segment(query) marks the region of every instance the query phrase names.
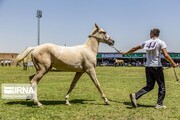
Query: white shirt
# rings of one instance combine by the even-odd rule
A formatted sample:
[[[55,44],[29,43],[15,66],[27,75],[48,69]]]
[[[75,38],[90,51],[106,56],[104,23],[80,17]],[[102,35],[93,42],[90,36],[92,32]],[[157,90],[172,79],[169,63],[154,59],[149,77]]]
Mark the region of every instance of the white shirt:
[[[154,38],[156,39],[151,39],[146,41],[141,44],[140,43],[141,48],[145,49],[146,51],[146,56],[147,60],[146,63],[146,67],[162,67],[161,59],[160,55],[161,57],[161,50],[167,47],[164,41],[163,41],[158,38]]]

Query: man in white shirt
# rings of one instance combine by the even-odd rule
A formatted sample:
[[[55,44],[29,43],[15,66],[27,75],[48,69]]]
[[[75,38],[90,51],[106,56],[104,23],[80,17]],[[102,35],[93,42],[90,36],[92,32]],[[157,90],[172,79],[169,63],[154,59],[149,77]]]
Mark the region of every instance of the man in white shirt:
[[[150,31],[150,37],[151,39],[146,41],[139,45],[133,48],[126,52],[120,52],[123,54],[130,54],[140,49],[145,49],[146,51],[146,56],[147,58],[145,71],[146,73],[146,86],[142,88],[142,89],[135,93],[130,94],[130,98],[133,106],[137,108],[137,104],[136,100],[137,100],[143,95],[147,93],[153,89],[155,84],[155,82],[157,82],[159,87],[158,92],[158,97],[157,104],[155,107],[156,109],[165,108],[167,107],[164,104],[163,106],[163,101],[165,97],[165,86],[164,75],[161,60],[160,56],[162,51],[165,58],[168,62],[170,62],[173,67],[177,67],[175,63],[168,54],[166,48],[167,47],[164,41],[163,41],[158,38],[160,33],[160,30],[156,28],[155,28]]]

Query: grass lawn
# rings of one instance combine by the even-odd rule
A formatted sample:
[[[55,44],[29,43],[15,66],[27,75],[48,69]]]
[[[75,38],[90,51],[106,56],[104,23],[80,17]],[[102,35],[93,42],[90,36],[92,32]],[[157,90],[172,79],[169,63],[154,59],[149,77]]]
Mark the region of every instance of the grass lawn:
[[[40,82],[38,86],[38,97],[41,102],[44,106],[43,108],[39,108],[33,105],[33,101],[17,100],[10,100],[0,99],[0,120],[180,120],[180,82],[176,82],[174,74],[172,68],[164,71],[165,75],[166,83],[166,97],[164,103],[167,107],[167,109],[160,110],[154,109],[157,99],[157,89],[158,91],[157,83],[153,90],[147,94],[141,97],[138,101],[138,108],[132,108],[129,96],[130,93],[136,92],[140,89],[145,86],[145,80],[144,67],[97,67],[96,70],[98,79],[101,85],[101,87],[109,101],[110,101],[110,105],[105,105],[98,91],[93,83],[90,79],[88,75],[84,74],[81,78],[72,92],[69,99],[72,106],[66,106],[64,97],[68,90],[75,73],[69,72],[60,72],[52,71],[45,75]],[[0,67],[0,83],[29,83],[28,76],[32,75],[35,71],[34,68],[29,68],[29,70],[25,71],[18,67]],[[180,68],[177,68],[177,74],[180,78]]]

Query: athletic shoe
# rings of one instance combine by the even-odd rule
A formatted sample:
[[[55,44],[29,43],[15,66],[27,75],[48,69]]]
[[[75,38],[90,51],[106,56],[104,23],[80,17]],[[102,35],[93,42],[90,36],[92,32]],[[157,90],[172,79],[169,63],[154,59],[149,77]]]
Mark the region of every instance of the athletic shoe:
[[[165,109],[168,108],[164,105],[158,105],[158,103],[155,107],[155,109]]]
[[[137,106],[136,97],[134,93],[133,93],[131,94],[130,95],[130,99],[133,106],[134,107],[136,108]]]

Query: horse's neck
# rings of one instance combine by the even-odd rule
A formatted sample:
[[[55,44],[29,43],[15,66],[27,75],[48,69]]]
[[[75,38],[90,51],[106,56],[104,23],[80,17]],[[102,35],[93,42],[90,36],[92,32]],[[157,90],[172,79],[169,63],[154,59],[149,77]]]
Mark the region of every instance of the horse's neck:
[[[91,49],[95,54],[97,54],[99,45],[99,42],[94,38],[93,37],[89,38],[86,42],[85,45]]]

